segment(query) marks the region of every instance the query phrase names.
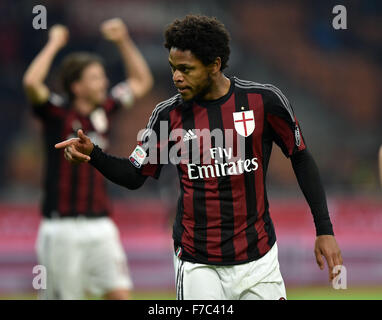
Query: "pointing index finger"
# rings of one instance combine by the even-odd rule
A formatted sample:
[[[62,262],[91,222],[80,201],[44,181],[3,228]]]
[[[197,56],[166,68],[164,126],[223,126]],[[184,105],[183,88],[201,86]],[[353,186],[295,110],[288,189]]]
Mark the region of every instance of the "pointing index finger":
[[[67,140],[66,140],[59,143],[55,144],[55,148],[57,149],[61,149],[66,147],[70,145],[72,145],[76,142],[79,141],[79,138],[72,138]]]

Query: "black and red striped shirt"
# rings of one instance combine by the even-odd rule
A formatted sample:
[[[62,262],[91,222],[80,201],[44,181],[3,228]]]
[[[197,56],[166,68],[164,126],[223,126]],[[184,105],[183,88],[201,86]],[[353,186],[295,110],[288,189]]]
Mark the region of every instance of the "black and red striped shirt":
[[[64,99],[56,94],[52,93],[48,101],[41,105],[33,105],[33,112],[41,121],[43,125],[43,131],[45,155],[44,180],[44,191],[42,207],[42,214],[46,217],[69,217],[81,216],[92,217],[105,216],[109,214],[110,206],[106,188],[106,180],[101,173],[91,166],[84,164],[72,164],[64,159],[63,150],[56,150],[54,146],[57,142],[77,136],[77,130],[81,129],[94,141],[100,146],[107,147],[107,137],[110,115],[122,105],[113,98],[109,97],[102,106],[98,106],[90,115],[86,116],[81,115],[73,108],[65,103]]]
[[[146,151],[149,158],[154,146],[158,162],[149,161],[143,164],[135,163],[143,175],[158,178],[163,165],[162,156],[165,152],[171,159],[177,157],[182,159],[177,165],[181,189],[173,232],[173,236],[176,254],[185,260],[210,264],[238,264],[258,259],[268,252],[276,240],[274,227],[270,217],[265,180],[273,142],[279,146],[288,158],[306,147],[296,118],[289,102],[279,89],[270,85],[241,80],[233,76],[229,91],[225,96],[213,101],[198,101],[184,102],[179,94],[157,105],[153,112],[139,145]],[[214,136],[214,132],[224,132],[222,138]]]

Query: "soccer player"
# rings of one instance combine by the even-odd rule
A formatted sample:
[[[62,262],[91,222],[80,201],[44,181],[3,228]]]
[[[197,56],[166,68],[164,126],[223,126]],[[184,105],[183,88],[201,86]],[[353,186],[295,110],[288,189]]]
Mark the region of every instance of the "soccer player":
[[[323,270],[325,257],[328,266],[330,279],[335,278],[332,272],[334,265],[342,265],[342,257],[334,235],[327,207],[326,198],[317,167],[307,147],[291,105],[283,93],[276,87],[226,76],[222,71],[226,68],[230,52],[229,35],[223,24],[215,18],[197,15],[189,15],[181,20],[177,19],[165,30],[165,46],[169,51],[169,62],[178,94],[156,106],[141,137],[137,146],[129,158],[118,158],[107,154],[79,129],[77,137],[57,144],[56,149],[65,148],[65,159],[71,161],[88,162],[113,182],[131,189],[139,188],[149,176],[158,178],[167,152],[171,161],[177,163],[180,185],[180,195],[173,231],[177,299],[286,299],[285,286],[280,272],[275,231],[270,215],[265,182],[273,141],[277,144],[291,161],[295,174],[312,212],[316,229],[315,255],[318,266]]]
[[[83,299],[87,293],[101,296],[107,299],[127,299],[132,285],[125,254],[115,225],[109,217],[110,208],[106,190],[106,179],[95,169],[85,164],[71,164],[62,160],[63,156],[52,149],[52,144],[58,140],[74,136],[79,128],[87,132],[97,144],[107,147],[107,136],[110,125],[110,115],[122,107],[130,108],[135,100],[143,96],[151,89],[153,81],[150,69],[130,37],[126,26],[121,19],[116,18],[102,22],[101,31],[106,39],[112,41],[120,51],[127,74],[127,79],[113,87],[110,95],[107,94],[108,82],[101,58],[96,55],[84,52],[71,53],[64,58],[61,68],[61,80],[67,99],[50,91],[44,83],[54,57],[67,43],[69,35],[68,29],[62,25],[55,25],[50,29],[48,42],[32,62],[24,74],[23,83],[28,100],[32,104],[34,113],[42,121],[46,158],[44,196],[42,207],[43,218],[39,228],[36,246],[39,263],[47,268],[47,289],[41,291],[41,299]]]
[[[382,144],[379,150],[379,169],[380,181],[382,187]]]

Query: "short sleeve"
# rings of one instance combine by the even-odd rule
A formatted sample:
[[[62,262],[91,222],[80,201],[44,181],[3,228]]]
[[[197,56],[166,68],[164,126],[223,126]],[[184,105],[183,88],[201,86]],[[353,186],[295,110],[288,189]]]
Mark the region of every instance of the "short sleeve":
[[[280,147],[286,157],[292,156],[293,154],[306,148],[299,123],[288,100],[279,89],[271,85],[266,85],[268,89],[266,104],[266,119],[271,129],[273,137],[273,141]]]
[[[169,122],[166,116],[166,112],[164,111],[157,105],[153,112],[145,129],[142,131],[136,147],[129,158],[131,162],[136,168],[140,169],[141,175],[150,176],[157,179],[159,178],[163,163],[166,163],[165,159],[168,159],[169,125]]]
[[[111,113],[117,110],[122,107],[128,109],[132,107],[134,103],[134,95],[129,85],[126,81],[124,81],[119,83],[112,88],[110,92],[110,95],[105,105],[105,111],[109,113]]]
[[[64,98],[59,95],[55,93],[51,93],[47,101],[41,104],[34,104],[33,103],[32,108],[34,115],[43,120],[47,120],[60,119],[64,117],[66,112],[66,103]]]

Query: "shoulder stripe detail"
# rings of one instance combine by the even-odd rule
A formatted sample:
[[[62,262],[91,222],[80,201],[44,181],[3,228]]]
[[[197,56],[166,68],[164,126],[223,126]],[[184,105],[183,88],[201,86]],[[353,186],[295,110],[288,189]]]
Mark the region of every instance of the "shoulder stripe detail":
[[[240,83],[244,85],[254,85],[263,86],[263,84],[252,81],[239,79],[236,76],[235,78],[235,82]]]
[[[250,81],[244,80],[239,79],[235,77],[236,82],[235,84],[240,88],[261,88],[269,90],[275,93],[279,98],[283,105],[287,110],[290,115],[293,122],[295,122],[294,115],[293,111],[288,100],[278,88],[270,84],[262,84]]]
[[[166,108],[172,105],[180,96],[180,94],[177,94],[171,98],[160,103],[156,105],[149,119],[149,121],[147,125],[145,130],[142,135],[142,143],[146,138],[149,134],[150,134],[155,123],[156,122],[160,112]]]
[[[270,84],[261,84],[249,81],[242,80],[235,78],[236,82],[235,85],[240,88],[245,89],[249,89],[254,88],[254,89],[258,88],[267,90],[271,91],[276,94],[282,103],[282,104],[288,112],[293,122],[295,122],[294,114],[291,106],[288,100],[282,92],[276,87]]]

